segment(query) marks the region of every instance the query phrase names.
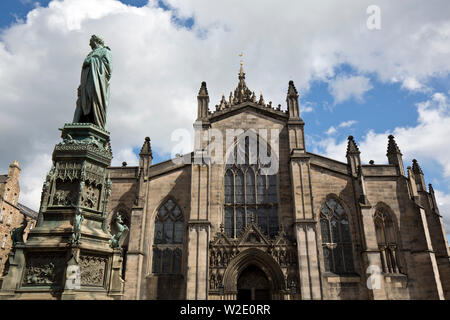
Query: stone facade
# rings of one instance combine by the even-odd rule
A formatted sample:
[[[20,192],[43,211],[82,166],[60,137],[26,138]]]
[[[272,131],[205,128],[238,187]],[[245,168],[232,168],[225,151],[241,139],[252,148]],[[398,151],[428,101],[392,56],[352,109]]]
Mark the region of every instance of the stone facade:
[[[345,163],[307,152],[305,144],[304,123],[300,115],[298,93],[292,81],[288,84],[286,112],[265,102],[262,94],[258,97],[246,86],[244,70],[241,66],[237,88],[210,112],[208,90],[204,81],[198,94],[198,112],[194,127],[194,151],[154,165],[150,140],[146,137],[140,153],[138,166],[110,167],[111,153],[108,132],[92,124],[66,124],[62,129],[62,141],[55,146],[52,166],[43,185],[38,223],[30,233],[27,243],[16,242],[10,256],[10,269],[0,292],[0,299],[130,299],[246,300],[441,299],[450,299],[450,264],[448,243],[432,186],[426,186],[423,172],[416,160],[405,170],[400,150],[393,136],[387,137],[387,164],[362,164],[358,147],[353,137],[349,136]],[[3,194],[6,187],[10,196],[19,193],[17,180],[20,169],[13,163],[6,183],[0,185],[4,205],[14,206],[14,201]]]
[[[5,267],[12,244],[10,233],[13,229],[21,226],[24,218],[26,222],[26,226],[23,237],[25,242],[29,232],[35,225],[37,221],[37,212],[34,211],[19,203],[20,188],[19,183],[19,178],[21,170],[17,161],[15,161],[9,166],[9,170],[8,174],[0,175],[0,259],[0,276],[5,271]]]
[[[258,99],[246,86],[244,73],[241,66],[238,85],[227,101],[224,96],[213,112],[209,110],[209,99],[206,83],[202,83],[198,96],[198,113],[194,128],[196,139],[193,153],[153,165],[150,141],[147,137],[140,153],[140,166],[109,167],[112,184],[108,223],[118,214],[127,217],[130,234],[123,246],[126,253],[124,277],[125,282],[124,299],[434,299],[450,299],[450,265],[448,243],[432,186],[426,186],[422,171],[416,160],[405,171],[400,150],[391,135],[388,139],[387,164],[362,164],[356,142],[349,136],[346,163],[307,152],[304,140],[304,123],[301,119],[297,92],[292,81],[288,85],[287,112],[266,104],[262,95]],[[261,229],[267,227],[260,218],[246,212],[245,222],[237,234],[230,236],[226,213],[226,164],[213,162],[201,135],[211,135],[212,129],[225,137],[227,129],[259,130],[266,129],[269,133],[267,144],[275,150],[271,138],[277,138],[279,169],[276,176],[276,200],[268,205],[276,208],[276,220],[269,221],[279,231],[271,235]],[[172,218],[165,207],[169,200],[183,212],[181,218]],[[235,146],[224,142],[222,148],[226,158]],[[277,137],[270,137],[271,132],[276,132]],[[183,227],[178,230],[176,221]]]

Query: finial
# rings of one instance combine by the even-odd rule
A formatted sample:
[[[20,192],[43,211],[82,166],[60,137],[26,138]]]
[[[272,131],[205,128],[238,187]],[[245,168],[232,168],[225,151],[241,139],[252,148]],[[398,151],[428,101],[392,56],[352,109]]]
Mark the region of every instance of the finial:
[[[10,167],[15,167],[20,168],[19,165],[18,161],[16,160],[15,159],[11,165],[10,163]]]
[[[295,87],[293,80],[291,80],[289,81],[288,90],[288,97],[291,97],[292,96],[296,98],[298,97],[298,93],[296,88]]]
[[[222,98],[220,104],[219,110],[220,108],[221,110],[226,108],[227,107],[227,103],[224,95],[223,93]],[[217,106],[216,107],[217,109]]]
[[[204,96],[208,95],[208,93],[206,83],[204,80],[201,84],[201,87],[199,91],[198,95],[202,95]]]
[[[416,159],[413,159],[412,162],[413,162],[412,169],[415,174],[423,174],[423,172]]]
[[[263,95],[261,90],[260,97],[258,104],[261,105],[265,105],[265,104],[264,100]]]
[[[123,161],[122,163],[122,167],[126,167],[127,166],[127,162]]]
[[[394,139],[394,137],[393,135],[389,135],[388,137],[389,141],[388,142],[387,155],[392,154],[398,154],[402,155],[398,146]]]
[[[355,140],[354,142],[354,137],[350,135],[349,137],[348,135],[347,155],[346,153],[346,157],[347,156],[350,154],[360,154],[360,152],[358,146],[357,147]]]
[[[150,139],[149,137],[145,137],[145,139],[144,143],[142,147],[139,155],[147,155],[152,156],[152,152],[151,148]]]

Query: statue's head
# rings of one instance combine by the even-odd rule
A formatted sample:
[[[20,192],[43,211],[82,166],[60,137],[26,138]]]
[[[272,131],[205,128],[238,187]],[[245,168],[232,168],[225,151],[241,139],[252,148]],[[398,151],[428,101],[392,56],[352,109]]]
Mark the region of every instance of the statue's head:
[[[92,35],[90,41],[90,45],[92,49],[94,49],[100,46],[104,47],[104,40],[99,37],[95,35]]]

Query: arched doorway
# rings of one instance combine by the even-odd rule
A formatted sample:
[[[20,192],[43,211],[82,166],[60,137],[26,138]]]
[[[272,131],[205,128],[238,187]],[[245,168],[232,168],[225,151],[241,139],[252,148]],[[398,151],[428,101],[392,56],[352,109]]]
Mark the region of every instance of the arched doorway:
[[[227,298],[232,300],[237,299],[275,300],[283,299],[286,290],[285,283],[285,279],[282,271],[278,263],[274,260],[272,256],[262,250],[255,248],[250,248],[242,251],[230,261],[223,275],[223,284],[224,294]],[[253,296],[251,293],[253,288]]]
[[[237,300],[270,300],[271,296],[270,290],[271,286],[269,280],[266,275],[261,269],[254,265],[250,265],[243,270],[239,276],[237,283]]]

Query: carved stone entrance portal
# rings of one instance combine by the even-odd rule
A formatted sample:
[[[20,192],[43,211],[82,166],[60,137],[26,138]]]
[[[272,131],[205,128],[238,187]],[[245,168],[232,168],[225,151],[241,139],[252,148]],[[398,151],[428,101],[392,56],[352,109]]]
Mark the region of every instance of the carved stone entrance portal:
[[[266,275],[261,269],[254,265],[250,265],[241,273],[238,279],[237,286],[238,291],[237,298],[239,300],[271,300],[271,294],[270,290],[271,286],[269,281]]]

